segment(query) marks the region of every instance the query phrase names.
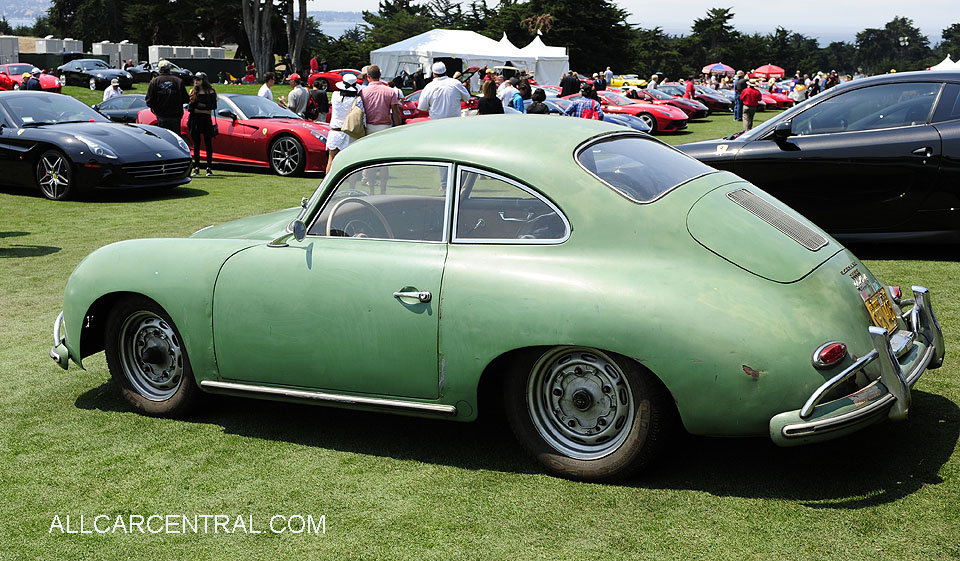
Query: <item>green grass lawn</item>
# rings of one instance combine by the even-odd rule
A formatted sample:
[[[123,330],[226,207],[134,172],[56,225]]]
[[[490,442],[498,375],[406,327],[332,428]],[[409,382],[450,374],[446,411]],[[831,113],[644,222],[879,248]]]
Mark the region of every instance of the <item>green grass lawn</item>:
[[[618,485],[583,484],[544,475],[536,463],[524,456],[502,418],[495,415],[467,424],[229,398],[210,399],[206,410],[187,420],[152,419],[131,412],[110,380],[102,352],[64,373],[48,357],[53,319],[61,308],[66,277],[85,255],[103,245],[128,238],[185,235],[210,224],[293,206],[320,182],[319,176],[291,179],[217,168],[216,174],[159,196],[128,193],[96,195],[82,201],[53,203],[30,191],[0,188],[0,375],[0,513],[0,560],[139,559],[628,559],[943,560],[960,558],[960,409],[960,285],[960,263],[944,258],[949,248],[855,247],[875,273],[887,282],[930,286],[948,346],[945,367],[925,374],[915,389],[909,422],[883,423],[836,442],[782,450],[764,439],[679,438],[663,461],[640,478]],[[257,534],[64,534],[50,530],[54,515],[71,516],[74,530],[82,513],[88,530],[96,514],[117,515],[215,514],[252,516]],[[266,526],[273,515],[326,517],[325,535],[268,533]],[[724,135],[738,130],[730,115],[692,123],[689,133],[660,137],[675,143]]]

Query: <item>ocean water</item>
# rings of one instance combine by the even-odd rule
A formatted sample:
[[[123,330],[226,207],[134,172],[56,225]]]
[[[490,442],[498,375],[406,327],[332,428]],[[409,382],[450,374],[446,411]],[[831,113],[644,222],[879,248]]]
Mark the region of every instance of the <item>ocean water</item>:
[[[344,32],[356,26],[365,24],[366,23],[362,20],[350,21],[334,21],[328,22],[320,21],[318,23],[322,32],[326,35],[336,38],[340,37]]]

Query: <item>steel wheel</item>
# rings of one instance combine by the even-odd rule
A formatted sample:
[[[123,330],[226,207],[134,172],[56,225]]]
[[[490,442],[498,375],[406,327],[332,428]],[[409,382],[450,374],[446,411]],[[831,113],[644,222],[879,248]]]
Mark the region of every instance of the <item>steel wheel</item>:
[[[299,141],[290,136],[282,136],[274,141],[271,145],[269,151],[270,165],[274,172],[282,176],[289,176],[298,174],[305,168],[305,152],[303,147]]]
[[[119,354],[121,368],[134,390],[146,398],[155,401],[162,401],[170,398],[176,393],[183,381],[184,365],[183,360],[184,354],[180,340],[170,324],[153,312],[144,310],[129,315],[120,327]]]
[[[89,83],[89,89],[91,90],[95,90],[97,89],[96,80],[95,78],[90,78]]]
[[[650,133],[654,133],[657,129],[656,119],[651,115],[647,113],[642,113],[637,115],[650,129]]]
[[[150,415],[173,417],[181,416],[192,408],[198,400],[201,393],[194,380],[190,363],[182,337],[170,317],[156,302],[141,296],[130,296],[119,301],[111,310],[107,318],[104,339],[104,349],[112,378],[119,387],[124,398],[140,412]]]
[[[53,200],[64,200],[70,196],[72,184],[72,165],[65,155],[56,150],[49,150],[42,154],[36,168],[37,183],[43,195],[47,198]]]
[[[615,450],[624,442],[634,423],[635,404],[629,383],[615,362],[593,350],[561,348],[546,354],[535,364],[527,385],[527,407],[534,425],[546,442],[559,452],[569,457],[582,460],[591,460],[603,457]]]

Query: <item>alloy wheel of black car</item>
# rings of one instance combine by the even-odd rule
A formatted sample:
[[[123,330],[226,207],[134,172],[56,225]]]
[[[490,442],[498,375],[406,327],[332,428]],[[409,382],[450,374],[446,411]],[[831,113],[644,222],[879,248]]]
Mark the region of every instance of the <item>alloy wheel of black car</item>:
[[[62,86],[66,86],[67,84],[67,78],[65,74],[61,74],[59,78],[60,81]]]
[[[564,346],[548,350],[526,368],[521,365],[509,375],[504,386],[507,418],[521,445],[548,470],[560,476],[593,481],[609,481],[623,479],[639,471],[658,456],[668,437],[674,416],[668,392],[653,375],[629,359],[609,355],[596,349]]]
[[[195,382],[185,346],[175,325],[165,311],[154,301],[141,296],[134,296],[122,300],[111,310],[106,323],[105,350],[107,362],[112,378],[120,388],[124,399],[141,413],[154,416],[173,417],[182,416],[195,406],[201,395]]]
[[[271,169],[277,174],[281,176],[288,176],[297,175],[301,173],[305,167],[306,160],[305,155],[305,151],[301,143],[293,137],[289,136],[281,136],[272,142],[269,149],[269,158]]]
[[[97,90],[96,79],[91,77],[89,80],[89,88],[92,90]]]
[[[64,200],[70,197],[73,183],[71,162],[63,153],[57,150],[50,149],[43,153],[37,163],[36,170],[37,183],[44,197],[53,200]]]

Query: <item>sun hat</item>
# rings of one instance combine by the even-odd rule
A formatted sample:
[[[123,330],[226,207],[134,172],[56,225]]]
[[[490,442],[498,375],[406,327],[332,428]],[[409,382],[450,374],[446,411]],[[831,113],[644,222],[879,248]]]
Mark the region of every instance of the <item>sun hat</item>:
[[[736,75],[737,76],[739,77],[744,76],[744,71],[742,70],[737,70]]]
[[[432,64],[432,71],[434,75],[442,75],[446,73],[446,68],[444,62],[439,61]]]
[[[357,80],[357,76],[353,74],[344,74],[341,81],[336,83],[335,87],[340,90],[351,89],[355,89]]]
[[[119,86],[119,79],[117,78],[113,78],[111,81],[111,86]]]
[[[756,87],[758,84],[758,83],[757,79],[753,78],[750,78],[747,83],[748,83],[748,85],[752,87]]]
[[[160,60],[158,64],[158,68],[161,70],[169,69],[171,67],[171,63],[167,60],[163,59],[165,60]]]

